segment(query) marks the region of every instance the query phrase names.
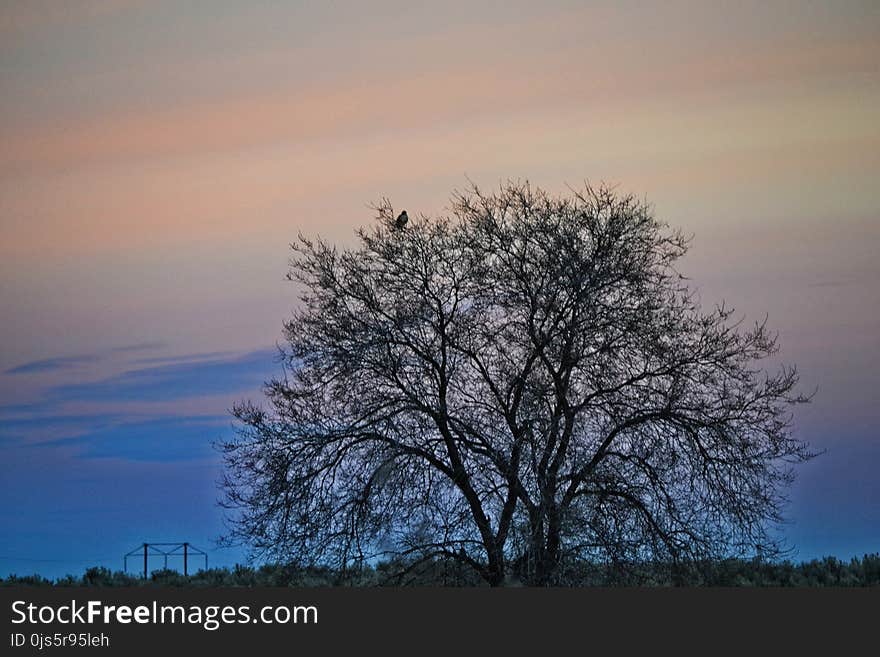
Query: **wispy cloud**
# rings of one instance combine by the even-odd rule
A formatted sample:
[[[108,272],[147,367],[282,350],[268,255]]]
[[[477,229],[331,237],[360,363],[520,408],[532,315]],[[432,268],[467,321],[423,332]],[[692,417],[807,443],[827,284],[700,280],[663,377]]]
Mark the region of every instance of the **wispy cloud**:
[[[98,361],[99,357],[95,355],[80,355],[76,356],[57,357],[31,361],[11,368],[4,371],[5,374],[22,374],[46,372],[61,370],[70,369],[86,364]]]
[[[72,448],[72,455],[78,458],[116,458],[128,460],[165,462],[209,457],[211,451],[210,444],[231,426],[227,404],[236,397],[255,393],[277,368],[277,349],[268,348],[249,352],[207,352],[144,359],[144,365],[102,379],[57,385],[44,390],[40,399],[31,403],[0,406],[0,447],[20,449]],[[21,371],[42,371],[79,365],[98,360],[99,356],[76,356],[37,361],[12,368]],[[135,352],[149,347],[133,345],[122,350]]]
[[[48,398],[53,401],[160,401],[258,389],[273,371],[273,362],[277,353],[275,349],[265,349],[245,354],[134,369],[99,381],[56,386],[48,391]]]
[[[204,352],[170,356],[139,358],[133,362],[137,364],[154,365],[175,364],[214,359],[232,357],[237,353],[233,351],[215,351],[211,352]]]
[[[229,418],[224,416],[208,417],[170,417],[153,419],[137,422],[99,427],[76,436],[42,442],[39,446],[47,448],[68,446],[78,448],[78,456],[82,458],[115,458],[138,461],[149,461],[168,462],[210,457],[213,453],[213,444],[229,426]]]
[[[125,345],[111,349],[110,351],[114,353],[126,353],[148,351],[160,349],[166,347],[167,343],[156,341],[144,342]]]
[[[0,427],[0,445],[6,447],[14,445],[35,445],[80,436],[96,430],[101,430],[118,425],[127,419],[118,413],[74,413],[52,414],[49,405],[33,405],[27,414],[6,414],[0,407],[0,416],[2,420]]]
[[[153,341],[145,341],[106,349],[103,353],[53,357],[30,361],[5,370],[3,374],[23,374],[49,372],[71,369],[98,362],[108,357],[122,356],[161,349],[167,346],[165,342]]]

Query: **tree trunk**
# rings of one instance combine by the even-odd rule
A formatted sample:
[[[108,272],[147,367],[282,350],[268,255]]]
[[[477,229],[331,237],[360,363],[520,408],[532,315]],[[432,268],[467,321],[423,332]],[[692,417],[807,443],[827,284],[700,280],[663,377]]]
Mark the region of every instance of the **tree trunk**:
[[[542,523],[533,529],[525,573],[527,582],[531,586],[550,586],[555,582],[556,574],[559,564],[560,530],[557,513],[549,513],[548,528],[545,537]]]
[[[493,550],[489,552],[489,563],[484,577],[491,587],[499,587],[503,585],[505,576],[504,558],[500,551]]]

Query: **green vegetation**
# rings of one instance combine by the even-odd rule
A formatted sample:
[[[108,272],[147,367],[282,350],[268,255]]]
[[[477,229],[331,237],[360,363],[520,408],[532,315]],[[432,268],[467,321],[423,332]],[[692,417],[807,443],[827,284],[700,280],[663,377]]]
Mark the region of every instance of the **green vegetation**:
[[[135,575],[100,567],[90,568],[80,577],[70,575],[54,580],[35,575],[0,578],[0,586],[135,587],[140,586],[201,587],[242,587],[263,586],[300,587],[323,586],[478,586],[485,585],[474,572],[455,561],[438,559],[416,564],[386,562],[354,571],[340,572],[327,568],[286,565],[241,566],[203,570],[186,578],[175,570],[156,570],[147,581]],[[564,571],[562,586],[655,586],[790,587],[853,587],[880,586],[880,554],[875,553],[846,561],[831,557],[798,563],[732,559],[675,569],[663,564],[619,565],[571,564]],[[506,584],[516,586],[521,582],[513,576]]]

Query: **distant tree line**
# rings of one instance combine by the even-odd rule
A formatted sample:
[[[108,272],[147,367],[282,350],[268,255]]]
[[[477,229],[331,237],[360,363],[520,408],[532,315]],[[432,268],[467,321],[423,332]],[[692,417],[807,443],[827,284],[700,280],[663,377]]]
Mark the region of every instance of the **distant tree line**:
[[[256,567],[237,565],[233,568],[207,569],[187,577],[176,571],[166,569],[154,571],[148,581],[132,574],[100,567],[89,568],[81,577],[71,575],[53,580],[37,575],[24,576],[12,575],[0,579],[0,586],[93,586],[116,587],[157,586],[182,587],[242,587],[269,586],[290,587],[331,586],[354,587],[389,586],[485,586],[486,582],[457,559],[439,559],[412,562],[388,561],[354,570],[340,571],[328,568],[273,564]],[[562,586],[617,586],[824,587],[857,587],[880,586],[880,554],[874,553],[846,561],[831,557],[802,562],[731,559],[693,564],[685,571],[660,563],[628,564],[598,564],[585,562],[566,564]],[[505,583],[510,586],[522,585],[523,579],[512,574]]]

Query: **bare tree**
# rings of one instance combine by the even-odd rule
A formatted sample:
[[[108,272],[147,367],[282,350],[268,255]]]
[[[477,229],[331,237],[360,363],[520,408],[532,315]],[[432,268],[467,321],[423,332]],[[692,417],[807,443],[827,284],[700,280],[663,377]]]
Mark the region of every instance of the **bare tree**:
[[[762,323],[745,328],[724,305],[705,312],[673,266],[687,248],[687,239],[656,220],[647,204],[601,185],[557,199],[527,184],[509,183],[490,195],[475,188],[454,196],[450,218],[413,218],[399,227],[389,202],[378,206],[378,223],[358,232],[358,247],[347,249],[299,236],[289,277],[301,284],[301,303],[285,326],[284,376],[267,384],[268,408],[245,402],[233,409],[240,431],[223,447],[226,466],[224,505],[234,510],[229,539],[245,541],[259,555],[341,566],[380,555],[402,557],[407,564],[440,557],[470,565],[491,585],[500,585],[513,569],[531,585],[562,583],[563,565],[580,559],[619,563],[690,563],[707,558],[770,551],[792,465],[812,455],[791,433],[790,405],[807,400],[797,393],[794,367],[768,373],[757,363],[776,352],[776,339]]]

